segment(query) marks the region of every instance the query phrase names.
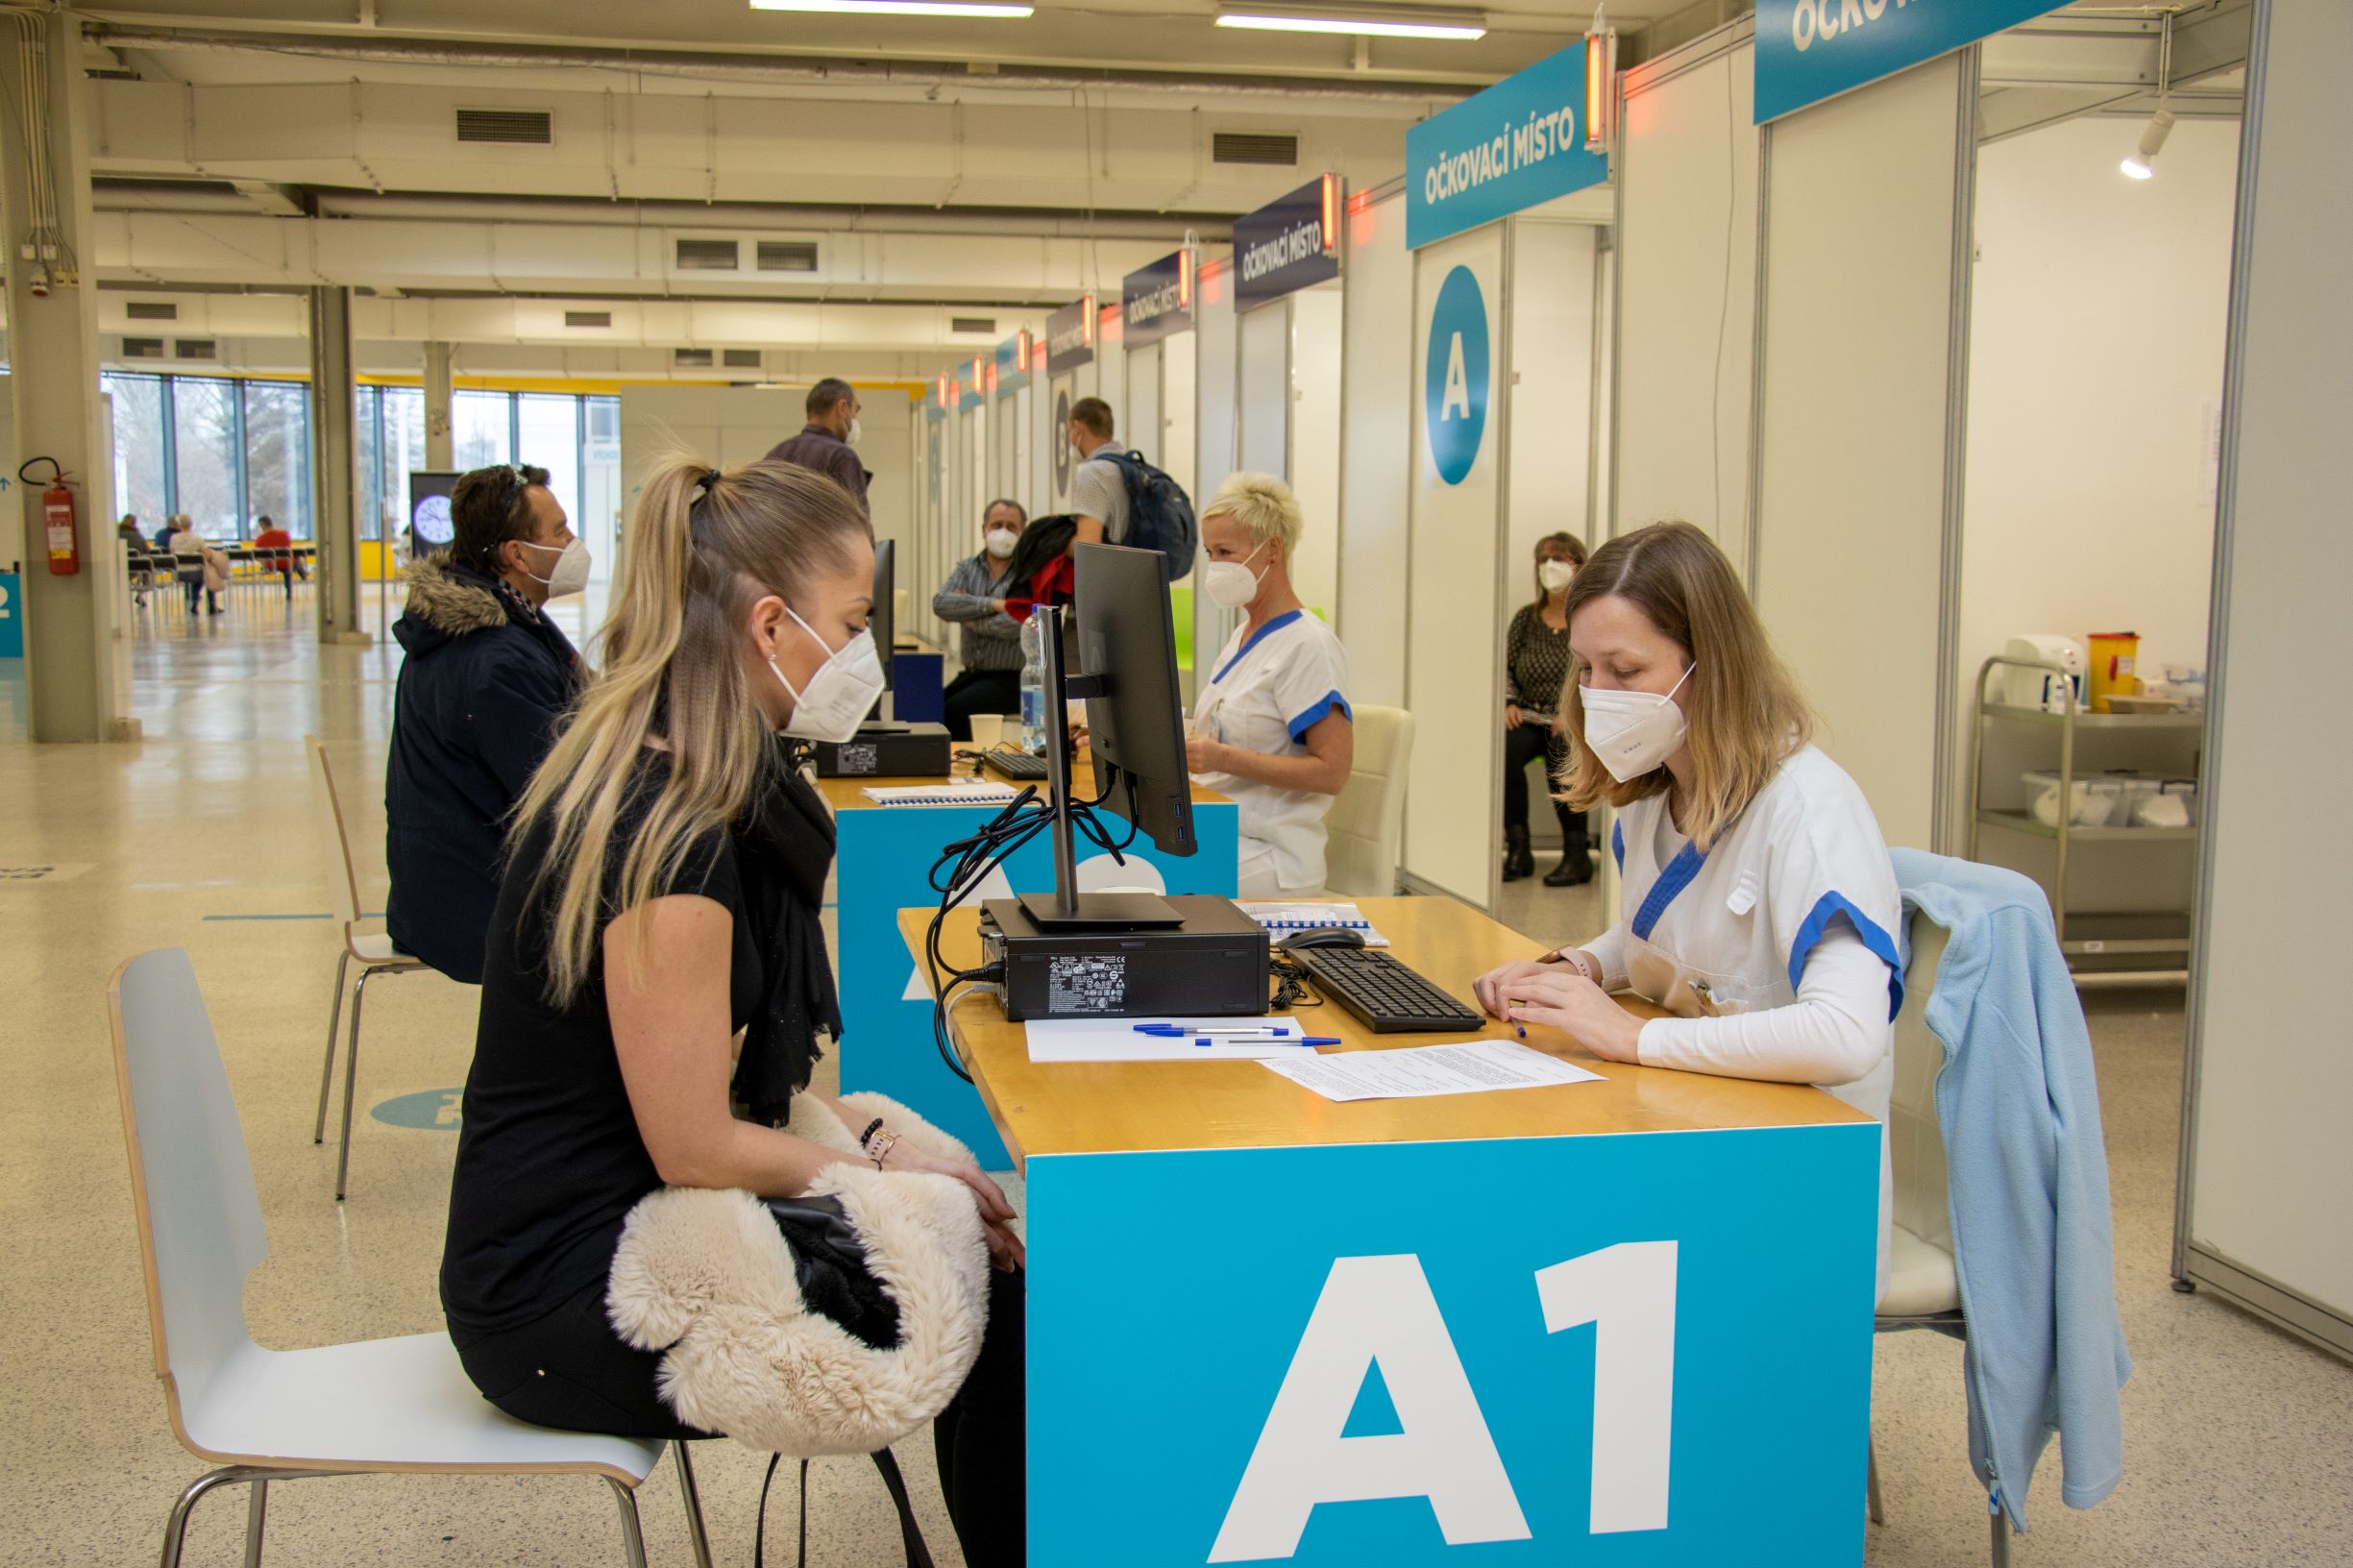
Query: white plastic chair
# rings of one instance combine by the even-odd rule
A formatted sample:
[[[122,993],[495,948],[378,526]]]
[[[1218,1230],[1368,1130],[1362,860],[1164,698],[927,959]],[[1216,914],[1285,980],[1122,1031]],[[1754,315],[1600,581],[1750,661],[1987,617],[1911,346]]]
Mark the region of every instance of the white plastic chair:
[[[350,991],[352,1008],[342,1114],[342,1131],[335,1189],[335,1200],[342,1201],[346,1194],[355,1083],[355,1073],[364,990],[369,979],[380,973],[430,972],[424,960],[397,952],[387,932],[360,930],[362,914],[348,831],[325,746],[313,735],[305,739],[316,761],[325,789],[342,860],[346,896],[343,950],[340,955],[327,1040],[314,1143],[323,1143],[340,1015],[346,990]],[[350,985],[349,969],[355,958],[362,968],[355,987]]]
[[[1396,894],[1405,790],[1415,729],[1414,716],[1408,710],[1365,704],[1353,708],[1354,756],[1349,782],[1327,812],[1326,891],[1352,896],[1388,896]]]
[[[538,1429],[504,1415],[473,1388],[445,1333],[282,1352],[263,1349],[252,1340],[243,1313],[242,1286],[266,1254],[266,1237],[237,1113],[190,961],[184,951],[167,948],[134,958],[118,968],[110,987],[110,1014],[156,1362],[174,1433],[191,1453],[222,1466],[185,1487],[168,1518],[161,1568],[178,1564],[190,1511],[206,1493],[227,1483],[250,1484],[246,1564],[259,1564],[269,1481],[331,1475],[392,1472],[468,1474],[545,1473],[600,1477],[618,1501],[626,1562],[646,1568],[636,1495],[662,1457],[662,1443]],[[698,1568],[711,1566],[691,1461],[683,1443],[673,1446]]]

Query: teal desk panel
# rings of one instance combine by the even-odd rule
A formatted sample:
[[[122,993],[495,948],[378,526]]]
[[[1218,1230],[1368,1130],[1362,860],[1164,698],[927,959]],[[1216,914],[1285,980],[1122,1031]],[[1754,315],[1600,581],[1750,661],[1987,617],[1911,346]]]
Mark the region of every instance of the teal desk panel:
[[[873,1090],[891,1095],[966,1142],[986,1169],[1006,1169],[1012,1162],[976,1090],[950,1071],[934,1041],[928,977],[909,952],[898,926],[899,909],[939,905],[929,876],[944,845],[972,834],[1001,808],[949,806],[846,809],[837,814],[838,952],[845,1034],[839,1049],[843,1091]],[[1238,863],[1238,810],[1231,802],[1193,806],[1198,853],[1183,859],[1164,856],[1140,837],[1121,868],[1082,837],[1079,857],[1082,886],[1136,885],[1168,893],[1235,895]],[[994,898],[1053,887],[1050,843],[1042,834],[1018,851],[979,894]]]
[[[1848,1122],[1817,1127],[1143,1154],[1037,1156],[1028,1164],[1028,1560],[1041,1568],[1195,1568],[1203,1563],[1279,1561],[1319,1568],[1447,1564],[1813,1568],[1862,1562],[1873,1328],[1879,1127]]]

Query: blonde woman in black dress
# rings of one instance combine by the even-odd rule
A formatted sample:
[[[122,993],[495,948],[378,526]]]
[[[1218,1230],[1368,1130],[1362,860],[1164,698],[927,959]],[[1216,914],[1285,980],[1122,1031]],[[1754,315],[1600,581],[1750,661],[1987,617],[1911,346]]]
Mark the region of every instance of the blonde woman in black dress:
[[[1541,756],[1546,762],[1546,795],[1551,797],[1566,773],[1568,744],[1556,725],[1560,694],[1571,664],[1565,607],[1568,587],[1588,554],[1582,542],[1566,531],[1547,535],[1536,543],[1533,561],[1538,597],[1516,613],[1507,629],[1505,704],[1505,854],[1502,872],[1504,881],[1523,879],[1535,871],[1529,826],[1528,764]],[[1594,875],[1585,815],[1556,798],[1552,802],[1562,831],[1562,860],[1542,880],[1552,888],[1588,883]]]

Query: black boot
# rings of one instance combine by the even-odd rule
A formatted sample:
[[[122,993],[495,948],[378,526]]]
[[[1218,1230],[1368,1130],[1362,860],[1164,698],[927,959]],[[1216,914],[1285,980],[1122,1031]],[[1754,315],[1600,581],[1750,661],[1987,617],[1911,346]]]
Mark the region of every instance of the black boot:
[[[1502,879],[1507,882],[1526,878],[1533,874],[1534,867],[1529,829],[1524,825],[1507,826],[1506,834],[1507,844],[1502,869]]]
[[[1563,855],[1557,866],[1543,877],[1544,885],[1556,888],[1586,885],[1595,875],[1584,814],[1556,807],[1563,834]]]

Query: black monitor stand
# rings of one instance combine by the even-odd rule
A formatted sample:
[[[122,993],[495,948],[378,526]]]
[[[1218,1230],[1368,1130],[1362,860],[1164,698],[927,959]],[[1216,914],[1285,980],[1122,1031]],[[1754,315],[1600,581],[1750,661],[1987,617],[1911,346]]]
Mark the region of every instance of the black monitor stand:
[[[1055,890],[1050,894],[1024,894],[1018,899],[1023,911],[1042,932],[1117,929],[1143,930],[1181,927],[1185,918],[1162,896],[1148,894],[1082,894],[1077,890],[1074,835],[1071,814],[1073,759],[1068,740],[1067,704],[1070,698],[1112,695],[1101,689],[1104,673],[1072,680],[1065,667],[1063,646],[1064,608],[1044,605],[1033,613],[1042,618],[1042,644],[1048,789],[1053,821],[1050,832],[1055,869]]]

